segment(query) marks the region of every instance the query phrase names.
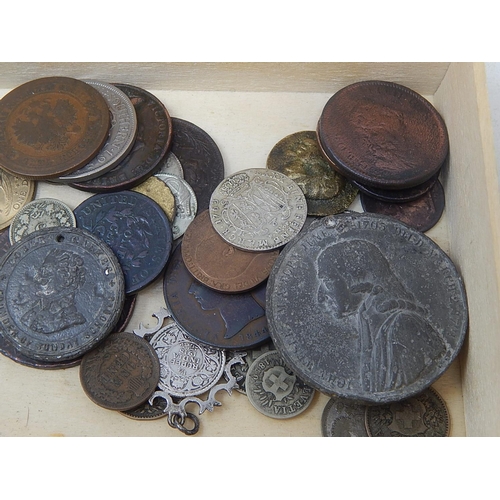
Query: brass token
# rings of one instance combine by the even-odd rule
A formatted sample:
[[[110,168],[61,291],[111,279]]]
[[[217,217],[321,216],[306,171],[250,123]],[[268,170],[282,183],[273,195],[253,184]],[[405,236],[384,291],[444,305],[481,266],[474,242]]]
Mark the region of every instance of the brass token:
[[[9,173],[0,168],[0,230],[8,227],[15,216],[23,207],[33,199],[35,191],[35,182]]]
[[[138,192],[154,200],[164,211],[170,223],[173,223],[176,212],[176,205],[175,198],[169,187],[161,180],[154,176],[152,176],[138,186],[132,189],[132,191]]]
[[[267,168],[278,171],[286,175],[297,183],[305,195],[309,215],[324,216],[343,212],[350,206],[359,190],[333,169],[324,157],[320,149],[315,131],[302,131],[287,136],[277,143],[270,152],[267,161]]]
[[[110,115],[108,106],[101,94],[90,85],[74,78],[60,77],[47,77],[28,82],[14,89],[0,100],[0,165],[11,173],[32,179],[49,179],[71,172],[88,163],[99,151],[107,139],[110,126]]]

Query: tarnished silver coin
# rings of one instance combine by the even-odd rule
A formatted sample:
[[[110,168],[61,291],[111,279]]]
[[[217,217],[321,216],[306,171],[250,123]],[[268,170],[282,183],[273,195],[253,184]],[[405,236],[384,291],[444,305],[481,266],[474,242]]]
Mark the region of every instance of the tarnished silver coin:
[[[215,229],[224,240],[238,248],[251,251],[275,249],[284,245],[299,233],[307,217],[307,206],[305,197],[299,186],[292,180],[280,172],[262,168],[256,168],[240,171],[224,179],[216,188],[212,195],[209,208],[211,221]]]
[[[158,387],[172,396],[183,397],[199,395],[207,391],[217,383],[223,374],[225,362],[225,351],[221,349],[198,343],[189,338],[179,326],[173,321],[169,321],[150,339],[150,343],[157,353],[160,361],[160,379]]]
[[[365,425],[365,417],[366,405],[356,403],[342,398],[332,397],[328,402],[323,410],[321,422],[321,429],[323,437],[369,437]]]
[[[182,165],[180,161],[176,155],[172,151],[168,151],[164,158],[160,162],[160,166],[157,174],[171,174],[176,176],[184,180],[184,173]]]
[[[0,261],[0,333],[25,356],[42,361],[64,361],[77,358],[95,346],[109,334],[119,319],[123,307],[125,294],[123,273],[117,259],[111,249],[99,239],[88,232],[78,228],[45,228],[28,235],[10,249]]]
[[[165,410],[167,406],[167,401],[161,398],[156,398],[153,405],[147,402],[136,408],[130,410],[122,411],[121,414],[131,419],[136,420],[156,420],[167,416]]]
[[[462,346],[468,323],[467,302],[462,278],[451,260],[436,243],[420,232],[391,217],[374,214],[350,212],[319,219],[304,233],[282,250],[269,277],[266,298],[266,312],[271,338],[291,369],[306,382],[324,393],[375,404],[393,402],[413,396],[431,385],[450,365]]]
[[[76,227],[76,221],[74,213],[66,204],[59,200],[50,198],[40,198],[32,201],[23,207],[16,215],[12,221],[9,230],[9,237],[11,244],[16,243],[29,234],[44,228],[55,227]]]
[[[247,397],[251,403],[258,411],[267,416],[278,419],[286,419],[294,417],[306,410],[312,401],[315,391],[307,385],[288,368],[278,351],[272,350],[261,355],[251,364],[247,372],[245,384]]]
[[[417,395],[402,401],[384,405],[367,406],[365,412],[367,432],[371,437],[448,437],[450,428],[450,420],[448,410],[445,403],[439,394],[433,388],[429,388]]]
[[[197,201],[195,193],[189,184],[183,179],[173,174],[161,172],[154,175],[159,179],[164,182],[173,194],[175,201],[175,216],[172,225],[172,230],[173,238],[176,239],[183,235],[187,228],[196,216],[197,210]]]
[[[92,179],[103,174],[117,165],[127,156],[134,144],[137,132],[137,119],[135,109],[131,101],[126,94],[115,86],[107,83],[91,80],[84,80],[84,82],[95,88],[104,98],[110,110],[111,124],[108,137],[104,145],[93,159],[84,166],[73,172],[59,177],[57,181],[63,183],[80,182]]]

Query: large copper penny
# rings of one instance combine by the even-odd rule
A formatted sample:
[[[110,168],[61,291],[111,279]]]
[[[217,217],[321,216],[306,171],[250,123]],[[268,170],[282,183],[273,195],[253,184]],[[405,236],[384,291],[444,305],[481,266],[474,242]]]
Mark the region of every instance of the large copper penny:
[[[334,168],[345,176],[370,186],[389,189],[402,189],[412,187],[424,182],[435,174],[444,162],[448,152],[448,136],[445,124],[439,113],[427,100],[407,87],[393,83],[382,81],[365,81],[350,85],[340,90],[331,97],[325,106],[318,122],[317,133],[322,149]]]
[[[199,281],[210,288],[222,292],[242,292],[252,289],[267,279],[276,259],[279,254],[279,250],[251,252],[240,250],[224,240],[213,228],[208,209],[197,215],[188,227],[184,235],[182,245],[182,258],[189,272]]]
[[[155,390],[160,379],[160,366],[158,357],[152,346],[144,339],[132,333],[124,332],[110,335],[104,342],[83,357],[80,367],[80,380],[84,391],[93,402],[104,408],[123,411],[132,409],[146,402]]]
[[[360,198],[363,209],[368,212],[391,216],[422,232],[425,232],[432,228],[440,219],[445,207],[445,194],[441,184],[438,180],[431,189],[418,199],[404,203],[391,203],[378,200],[362,193]]]
[[[0,230],[8,227],[17,213],[28,203],[34,198],[36,182],[31,180],[16,176],[0,168]]]
[[[157,97],[143,89],[127,84],[113,84],[128,96],[134,106],[137,118],[137,133],[134,144],[128,155],[116,166],[99,177],[83,182],[72,183],[71,186],[81,190],[93,192],[105,192],[125,190],[136,186],[153,174],[160,168],[160,162],[169,149],[172,138],[172,120],[167,110],[163,104]]]
[[[63,77],[47,77],[28,82],[14,89],[0,100],[0,165],[14,174],[33,179],[44,179],[53,178],[73,171],[89,162],[99,151],[107,139],[110,126],[110,118],[109,109],[105,100],[99,92],[85,82],[73,78]]]
[[[192,277],[183,262],[181,252],[182,242],[172,254],[164,276],[164,297],[175,321],[185,330],[188,335],[196,340],[215,347],[233,349],[240,349],[253,347],[268,340],[269,336],[265,311],[265,300],[266,286],[265,282],[250,291],[236,294],[230,294],[217,292],[207,287]]]

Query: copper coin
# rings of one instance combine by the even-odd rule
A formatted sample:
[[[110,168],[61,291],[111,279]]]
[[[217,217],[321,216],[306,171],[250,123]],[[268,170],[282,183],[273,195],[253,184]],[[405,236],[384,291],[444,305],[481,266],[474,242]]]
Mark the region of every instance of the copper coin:
[[[145,180],[159,169],[161,161],[169,149],[172,138],[172,120],[167,110],[163,104],[157,97],[143,89],[127,84],[113,84],[128,96],[134,107],[137,118],[137,134],[133,147],[127,156],[117,166],[100,176],[87,181],[70,184],[71,186],[81,190],[93,192],[107,192],[125,190],[136,186]]]
[[[13,174],[33,179],[44,179],[53,178],[73,171],[89,162],[99,151],[107,139],[110,126],[110,118],[109,109],[105,100],[99,92],[85,82],[73,78],[63,77],[47,77],[28,82],[14,89],[0,100],[0,165]]]
[[[368,212],[391,216],[422,232],[425,232],[432,228],[440,219],[445,207],[445,194],[441,184],[438,180],[431,189],[418,199],[404,203],[389,203],[372,198],[362,193],[360,198],[363,209]]]
[[[250,291],[236,294],[221,293],[210,289],[193,278],[184,264],[181,253],[182,243],[176,247],[171,257],[164,276],[164,298],[175,320],[189,336],[200,342],[219,348],[240,349],[253,347],[268,340],[269,334],[265,312],[266,281]]]
[[[331,97],[325,106],[318,122],[317,133],[322,149],[334,168],[347,177],[369,186],[387,189],[405,189],[421,184],[434,175],[445,161],[449,147],[446,125],[438,112],[427,100],[407,87],[393,83],[382,81],[365,81],[352,84],[340,90]]]
[[[124,332],[111,334],[98,346],[83,357],[80,366],[80,380],[84,391],[93,402],[102,407],[109,409],[123,411],[132,409],[146,402],[155,390],[160,379],[160,366],[157,354],[151,345],[144,339],[132,333]]]
[[[210,135],[198,126],[188,121],[173,117],[173,134],[171,150],[178,158],[184,171],[184,178],[194,191],[198,205],[197,214],[209,208],[211,194],[224,178],[224,162],[220,151],[217,145]]]
[[[135,306],[137,297],[137,295],[129,295],[125,297],[124,306],[123,304],[122,312],[114,329],[115,332],[123,332],[126,328],[131,317],[134,311]]]
[[[14,175],[0,168],[0,230],[8,227],[17,213],[28,203],[34,198],[36,182],[31,180]]]
[[[213,228],[208,209],[197,215],[188,227],[183,237],[182,248],[182,257],[185,265],[194,278],[210,288],[222,292],[234,293],[250,290],[264,281],[269,275],[275,261],[279,254],[279,250],[256,252],[251,252],[240,250],[224,240]]]
[[[347,179],[334,170],[321,153],[315,131],[302,131],[287,136],[278,142],[272,149],[267,158],[267,168],[281,172],[296,182],[303,192],[306,198],[308,215],[325,216],[342,212],[348,208],[354,200],[359,191]]]

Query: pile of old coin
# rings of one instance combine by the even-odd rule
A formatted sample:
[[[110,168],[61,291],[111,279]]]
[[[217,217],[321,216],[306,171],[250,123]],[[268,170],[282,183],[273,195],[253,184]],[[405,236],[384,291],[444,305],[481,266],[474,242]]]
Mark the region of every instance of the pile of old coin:
[[[448,151],[446,128],[440,116],[427,101],[405,87],[385,82],[362,82],[342,89],[331,98],[319,119],[317,131],[301,131],[282,138],[268,154],[267,164],[225,176],[222,156],[214,140],[198,126],[170,115],[162,102],[152,94],[133,85],[55,77],[27,82],[0,99],[0,174],[6,209],[2,210],[3,253],[0,265],[0,352],[21,363],[38,368],[62,368],[79,364],[83,391],[97,404],[140,420],[168,417],[169,425],[189,435],[198,432],[199,419],[185,408],[197,403],[200,413],[220,405],[215,393],[234,389],[247,394],[251,407],[272,418],[291,418],[307,410],[316,389],[347,405],[359,405],[368,416],[365,405],[392,405],[420,395],[446,370],[461,348],[467,326],[467,307],[463,283],[451,260],[423,233],[431,224],[402,223],[398,214],[371,207],[373,196],[392,207],[420,203],[439,183],[437,178]],[[158,324],[152,328],[127,326],[137,294],[162,276],[166,308],[152,313]],[[56,198],[33,200],[35,181],[66,185],[91,194],[73,212]],[[348,211],[360,190],[365,214]],[[333,428],[332,419],[324,410],[323,427]],[[372,412],[375,423],[388,411]]]

